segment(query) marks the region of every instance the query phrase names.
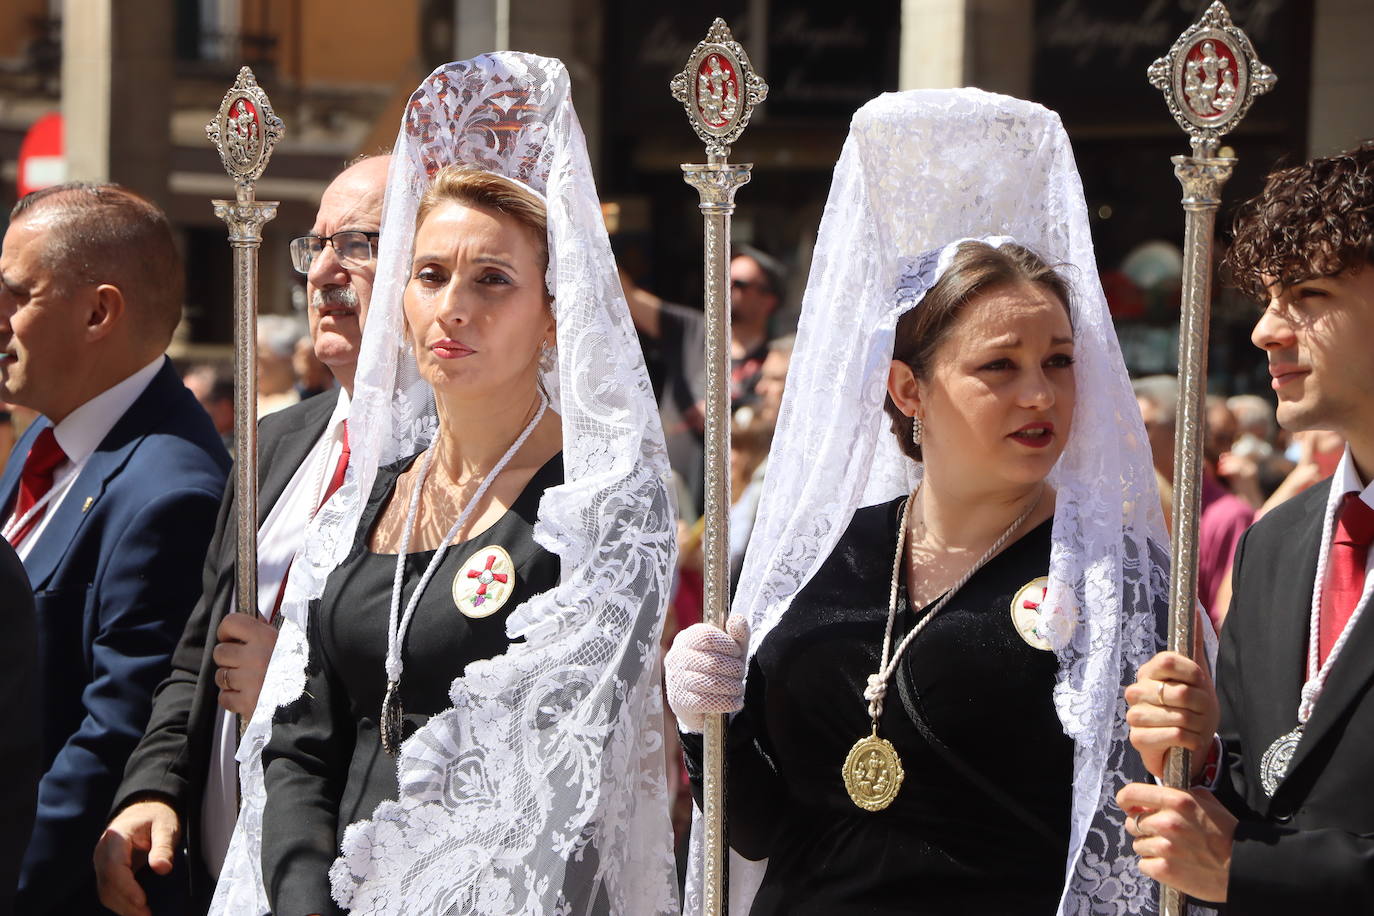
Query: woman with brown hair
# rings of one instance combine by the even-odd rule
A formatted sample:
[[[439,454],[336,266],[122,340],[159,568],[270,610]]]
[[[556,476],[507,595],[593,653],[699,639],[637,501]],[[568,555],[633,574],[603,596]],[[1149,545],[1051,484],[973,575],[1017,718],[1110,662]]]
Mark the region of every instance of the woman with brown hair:
[[[1138,771],[1116,696],[1135,659],[1152,650],[1167,574],[1160,515],[1143,432],[1094,268],[1081,190],[1059,119],[1037,105],[971,90],[883,95],[856,113],[822,224],[760,512],[726,633],[703,625],[682,631],[667,658],[669,702],[680,720],[690,769],[700,778],[700,726],[706,713],[736,711],[727,738],[727,807],[733,911],[761,914],[1145,913],[1155,890],[1116,858],[1129,842],[1109,793]]]

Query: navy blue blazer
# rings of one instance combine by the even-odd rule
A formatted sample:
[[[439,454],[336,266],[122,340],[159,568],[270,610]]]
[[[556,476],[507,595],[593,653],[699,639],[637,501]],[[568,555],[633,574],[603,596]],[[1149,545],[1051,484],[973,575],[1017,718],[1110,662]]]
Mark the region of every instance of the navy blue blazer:
[[[208,416],[165,358],[160,371],[100,444],[49,521],[24,563],[34,591],[38,622],[38,660],[43,692],[43,770],[34,829],[21,871],[17,909],[26,914],[76,914],[100,912],[90,861],[127,759],[147,726],[153,690],[168,671],[170,657],[200,590],[200,573],[229,468],[229,458]],[[36,434],[52,424],[40,417],[20,439],[0,479],[0,506],[11,512],[22,467]]]

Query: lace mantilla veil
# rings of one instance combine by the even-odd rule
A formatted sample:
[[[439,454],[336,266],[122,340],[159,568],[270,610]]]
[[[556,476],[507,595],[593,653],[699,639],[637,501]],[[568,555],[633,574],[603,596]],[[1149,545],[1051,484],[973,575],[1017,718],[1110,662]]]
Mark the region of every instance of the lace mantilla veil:
[[[437,427],[432,396],[403,340],[402,296],[408,279],[417,204],[435,171],[454,162],[487,169],[526,184],[548,201],[549,287],[556,301],[557,359],[543,380],[562,422],[565,483],[543,494],[534,538],[561,559],[560,584],[515,609],[506,628],[518,641],[503,655],[471,665],[449,688],[453,707],[434,717],[406,741],[397,760],[400,796],[348,828],[331,874],[334,898],[345,908],[368,914],[665,914],[678,912],[663,745],[658,641],[676,552],[667,463],[655,403],[612,257],[566,70],[558,60],[504,51],[443,66],[430,75],[409,100],[389,174],[375,287],[364,335],[350,417],[352,456],[344,485],[312,522],[288,583],[281,633],[257,708],[238,751],[243,804],[211,912],[236,916],[269,911],[259,863],[264,790],[261,758],[275,709],[300,697],[306,681],[306,615],[330,571],[347,556],[378,467],[416,453],[432,440]]]
[[[1059,914],[1155,913],[1158,885],[1140,874],[1113,794],[1126,783],[1148,778],[1129,742],[1122,691],[1141,664],[1162,647],[1158,632],[1167,607],[1167,540],[1144,430],[1098,278],[1083,193],[1066,132],[1056,114],[1036,104],[972,89],[886,93],[863,106],[853,118],[822,219],[769,467],[765,490],[733,605],[751,624],[751,656],[831,551],[857,509],[908,494],[919,478],[919,466],[901,453],[883,407],[897,319],[920,301],[947,267],[958,241],[976,237],[995,245],[1012,238],[1054,264],[1072,289],[1077,401],[1071,439],[1050,477],[1057,490],[1049,578],[1040,630],[1051,635],[1060,664],[1053,698],[1064,730],[1074,741],[1072,825]],[[730,854],[731,913],[747,913],[765,865]],[[699,913],[697,830],[686,911]]]

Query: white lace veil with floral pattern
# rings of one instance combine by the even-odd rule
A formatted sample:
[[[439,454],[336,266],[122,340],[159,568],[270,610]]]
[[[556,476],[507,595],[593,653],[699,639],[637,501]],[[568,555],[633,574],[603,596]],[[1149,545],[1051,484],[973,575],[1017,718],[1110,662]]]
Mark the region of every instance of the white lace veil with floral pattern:
[[[560,584],[515,608],[506,627],[517,641],[501,656],[471,664],[449,689],[453,707],[431,719],[405,742],[397,759],[399,797],[348,828],[331,874],[334,897],[345,908],[370,914],[677,913],[664,757],[658,643],[676,550],[667,465],[655,402],[617,275],[565,69],[558,60],[501,51],[441,67],[425,80],[409,100],[390,169],[375,286],[361,349],[350,419],[352,456],[344,485],[314,519],[288,582],[283,625],[262,694],[239,750],[242,808],[211,912],[236,916],[269,911],[259,863],[265,794],[261,759],[276,708],[300,698],[305,685],[307,613],[329,574],[348,554],[378,468],[422,450],[436,432],[433,398],[404,344],[402,298],[409,274],[417,205],[434,172],[453,162],[483,168],[525,184],[548,201],[548,285],[554,299],[558,344],[555,365],[542,379],[562,420],[565,483],[544,493],[533,536],[561,560]]]
[[[1128,741],[1122,689],[1160,646],[1159,630],[1167,605],[1167,541],[1145,433],[1097,275],[1084,197],[1067,136],[1056,114],[1036,104],[972,89],[889,93],[866,104],[854,115],[822,219],[759,513],[732,608],[751,622],[750,653],[756,650],[846,530],[855,510],[909,493],[921,470],[900,451],[883,407],[897,319],[919,302],[950,263],[955,243],[971,237],[998,244],[1008,236],[1055,265],[1071,289],[1077,397],[1072,436],[1050,478],[1057,490],[1049,579],[1040,630],[1051,634],[1060,665],[1053,699],[1065,732],[1074,742],[1072,825],[1059,914],[1155,913],[1157,884],[1141,876],[1113,796],[1123,784],[1147,777]],[[731,856],[731,912],[746,913],[765,865]],[[687,912],[700,912],[700,894],[691,880]]]

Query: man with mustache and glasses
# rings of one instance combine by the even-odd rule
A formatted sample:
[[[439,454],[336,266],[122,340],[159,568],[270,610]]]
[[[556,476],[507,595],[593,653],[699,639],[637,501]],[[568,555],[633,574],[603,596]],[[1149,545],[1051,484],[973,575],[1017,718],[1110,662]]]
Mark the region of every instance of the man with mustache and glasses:
[[[207,910],[237,816],[236,717],[252,715],[277,635],[274,624],[289,571],[311,517],[342,482],[348,458],[347,417],[364,322],[371,294],[389,155],[359,160],[339,175],[324,192],[312,232],[291,242],[292,265],[307,277],[310,331],[317,357],[329,368],[340,387],[265,417],[259,427],[258,617],[234,614],[235,508],[232,481],[224,500],[203,575],[203,592],[174,655],[172,673],[158,688],[149,725],[128,764],[113,807],[114,815],[94,851],[101,901],[118,914],[182,913],[188,893],[195,913]],[[171,875],[180,850],[187,861],[170,880],[146,875],[147,889],[137,874],[145,863],[157,877]]]
[[[1167,747],[1184,746],[1193,751],[1195,786],[1191,792],[1144,784],[1128,785],[1118,794],[1143,872],[1202,900],[1221,902],[1229,915],[1374,912],[1374,796],[1367,788],[1374,765],[1374,615],[1368,609],[1374,578],[1366,575],[1374,536],[1374,403],[1369,393],[1374,361],[1374,141],[1356,149],[1271,173],[1262,193],[1241,210],[1227,261],[1232,280],[1264,304],[1251,339],[1266,354],[1280,424],[1290,430],[1330,430],[1348,443],[1333,476],[1271,510],[1241,537],[1234,559],[1232,600],[1220,641],[1215,692],[1206,671],[1178,654],[1161,653],[1141,667],[1137,682],[1126,690],[1132,741],[1150,771],[1159,776]]]

